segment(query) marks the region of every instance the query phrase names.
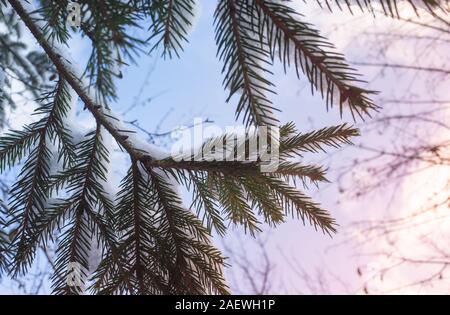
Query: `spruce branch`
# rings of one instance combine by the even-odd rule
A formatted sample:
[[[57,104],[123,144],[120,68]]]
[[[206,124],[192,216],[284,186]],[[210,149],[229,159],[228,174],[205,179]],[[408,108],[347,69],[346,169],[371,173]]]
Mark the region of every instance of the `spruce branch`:
[[[155,241],[158,237],[155,225],[156,212],[152,207],[152,193],[149,188],[149,183],[145,176],[139,168],[137,162],[133,161],[130,169],[121,184],[121,189],[118,195],[118,204],[115,219],[120,237],[119,244],[116,249],[111,251],[106,259],[107,263],[103,263],[97,276],[97,283],[94,289],[104,293],[107,289],[109,293],[128,292],[140,294],[159,293],[165,294],[170,293],[164,280],[164,276],[161,272],[161,263],[158,259]]]
[[[192,205],[189,208],[196,208],[198,217],[202,217],[202,221],[206,222],[207,229],[217,231],[220,235],[224,235],[226,231],[226,227],[221,216],[216,199],[216,195],[210,188],[208,184],[208,175],[204,172],[188,171],[186,172],[178,172],[177,178],[181,179],[182,183],[186,186],[188,190],[192,191],[193,197]]]
[[[181,207],[181,201],[176,193],[164,177],[153,170],[148,170],[153,190],[157,197],[157,201],[156,205],[163,213],[159,219],[159,226],[158,231],[164,238],[166,243],[162,254],[168,264],[168,285],[173,294],[184,294],[188,292],[198,294],[203,294],[211,291],[217,293],[226,294],[228,290],[224,282],[220,271],[223,263],[223,259],[217,251],[209,243],[209,233],[197,218],[187,210]]]
[[[267,68],[269,64],[269,52],[266,46],[260,44],[258,37],[251,29],[251,24],[253,17],[250,13],[251,11],[245,9],[245,5],[248,1],[238,0],[228,0],[224,1],[220,1],[216,9],[214,18],[216,37],[216,41],[219,59],[225,63],[222,71],[225,75],[223,82],[224,87],[230,90],[227,102],[236,94],[240,94],[236,112],[237,119],[241,116],[246,126],[255,125],[259,126],[276,125],[277,121],[273,116],[274,109],[271,101],[267,98],[267,94],[274,94],[273,88],[273,84],[265,78],[265,74],[272,74]]]
[[[187,37],[188,31],[192,26],[192,21],[194,17],[194,9],[196,5],[195,0],[157,0],[153,6],[153,11],[151,14],[152,23],[149,28],[151,35],[147,41],[157,40],[156,41],[151,49],[153,51],[162,45],[163,49],[162,55],[172,58],[174,53],[178,57],[180,57],[180,53],[183,49],[183,43],[188,41]]]
[[[43,32],[47,35],[47,39],[51,42],[57,41],[63,43],[67,43],[70,37],[69,29],[67,23],[60,23],[60,21],[68,20],[66,14],[69,2],[65,0],[40,0],[40,6],[37,12],[42,16],[43,28]]]
[[[140,28],[137,22],[142,19],[139,13],[131,5],[115,0],[106,2],[102,0],[100,1],[83,1],[87,12],[89,9],[90,14],[83,13],[89,17],[81,26],[81,30],[91,41],[93,48],[85,71],[88,75],[90,82],[90,86],[93,86],[97,102],[103,105],[107,105],[109,101],[117,99],[114,80],[123,76],[120,68],[124,63],[125,57],[134,62],[134,56],[139,53],[146,42],[130,35],[126,30],[132,27]]]
[[[99,124],[103,126],[126,151],[137,160],[141,159],[144,153],[136,149],[123,136],[115,127],[107,111],[100,106],[89,96],[87,87],[85,88],[79,78],[71,71],[71,67],[66,62],[53,48],[51,44],[46,39],[42,32],[22,6],[18,0],[8,0],[11,5],[20,17],[30,31],[44,50],[57,69],[59,74],[67,81],[83,102],[88,110],[90,111]]]
[[[265,37],[261,37],[261,45],[268,45],[272,59],[277,57],[283,64],[285,69],[294,63],[298,77],[301,70],[311,83],[311,92],[318,91],[326,102],[327,106],[339,105],[342,116],[344,106],[348,106],[353,116],[358,115],[362,118],[376,108],[375,104],[370,100],[370,94],[375,93],[361,88],[354,84],[361,82],[356,72],[348,66],[343,56],[333,51],[334,46],[322,36],[310,24],[302,22],[299,18],[300,16],[295,10],[279,1],[267,0],[254,0],[254,15],[254,27],[261,33],[265,34]]]
[[[32,150],[30,155],[21,171],[20,178],[13,186],[10,193],[11,207],[9,214],[12,218],[13,222],[18,224],[17,232],[13,243],[15,255],[13,264],[15,273],[22,273],[26,270],[26,266],[31,265],[33,256],[24,255],[24,248],[34,236],[36,232],[35,223],[44,211],[46,199],[46,190],[45,183],[49,178],[49,164],[51,153],[45,142],[45,135],[41,135],[41,139],[35,148]]]
[[[222,176],[213,181],[214,189],[218,192],[219,200],[224,206],[224,213],[231,222],[237,225],[242,225],[244,229],[253,235],[260,231],[258,218],[254,214],[251,208],[248,204],[246,197],[243,193],[241,186],[236,177]]]
[[[169,158],[157,161],[147,161],[146,168],[159,168],[161,172],[165,172],[171,175],[193,192],[193,205],[196,209],[198,214],[203,213],[206,224],[210,229],[215,229],[218,233],[223,233],[222,228],[225,224],[224,219],[242,226],[253,234],[259,230],[259,218],[272,225],[276,225],[284,221],[285,216],[283,209],[319,228],[329,234],[335,231],[334,221],[330,218],[328,213],[294,187],[290,186],[290,182],[300,181],[306,189],[309,182],[315,184],[326,181],[324,169],[319,166],[302,164],[288,159],[298,157],[307,152],[315,152],[327,146],[339,147],[340,145],[350,143],[350,138],[358,134],[356,129],[344,125],[327,128],[311,133],[302,134],[297,133],[293,124],[288,124],[281,127],[280,155],[279,167],[271,173],[265,174],[261,172],[262,161],[258,159],[251,161],[208,161],[207,157],[203,157],[201,152],[195,152],[181,160]],[[208,140],[201,149],[219,144],[227,146],[227,141],[231,140],[234,145],[227,148],[232,152],[239,151],[240,142],[248,148],[249,135],[242,141],[235,141],[235,136],[229,134]],[[246,151],[245,156],[253,156],[254,152]],[[222,212],[217,211],[222,208]]]
[[[58,247],[55,273],[53,279],[53,291],[58,294],[78,294],[83,292],[87,277],[87,273],[90,267],[88,259],[92,241],[92,237],[96,236],[98,243],[103,244],[109,248],[115,248],[115,236],[111,228],[106,223],[106,218],[114,212],[112,203],[107,196],[102,186],[102,182],[107,182],[106,176],[107,170],[104,166],[104,162],[108,163],[108,152],[102,142],[101,127],[98,123],[96,130],[86,135],[87,139],[77,145],[77,159],[74,163],[73,168],[82,169],[76,177],[71,170],[63,171],[59,176],[70,176],[67,187],[67,192],[72,193],[68,199],[72,204],[67,214],[72,220],[67,230],[63,232]],[[82,274],[80,278],[81,284],[71,287],[66,281],[70,273],[69,266],[74,263],[79,264]]]
[[[359,130],[345,124],[344,124],[339,126],[326,127],[319,130],[307,133],[301,133],[295,134],[295,129],[288,130],[293,126],[285,126],[280,133],[282,135],[282,139],[280,143],[280,155],[285,156],[300,155],[304,152],[312,152],[325,151],[324,147],[329,146],[337,148],[343,144],[351,144],[350,139],[359,135]]]
[[[86,266],[88,266],[88,262],[87,258],[91,247],[91,239],[92,235],[91,228],[91,224],[80,209],[69,223],[70,228],[69,228],[64,232],[58,245],[57,255],[58,255],[55,266],[56,270],[52,278],[53,286],[53,292],[57,294],[74,295],[81,294],[84,288],[77,285],[70,285],[67,280],[71,272],[81,272],[75,276],[85,280],[88,276]],[[73,265],[74,270],[69,269],[71,264],[75,264]]]
[[[23,131],[11,131],[0,137],[0,170],[3,171],[12,167],[16,164],[20,162],[38,138],[39,134],[38,130],[34,129],[29,126],[25,126]]]
[[[5,156],[9,165],[17,163],[26,149],[31,151],[20,173],[19,179],[13,186],[10,192],[11,207],[9,213],[12,219],[12,224],[18,224],[13,242],[16,254],[14,258],[13,269],[15,273],[25,272],[26,267],[32,263],[33,254],[26,250],[32,242],[36,234],[36,222],[45,210],[48,196],[47,186],[50,179],[50,165],[52,157],[50,146],[60,138],[61,149],[58,157],[70,162],[75,154],[72,147],[70,135],[63,125],[63,120],[67,113],[69,105],[65,100],[67,93],[64,80],[60,80],[53,92],[47,94],[45,99],[49,98],[51,101],[41,106],[34,113],[45,117],[27,127],[30,132],[27,136],[34,135],[33,141],[26,141],[31,138],[15,138],[16,142],[9,141],[9,147],[1,149],[0,156]]]

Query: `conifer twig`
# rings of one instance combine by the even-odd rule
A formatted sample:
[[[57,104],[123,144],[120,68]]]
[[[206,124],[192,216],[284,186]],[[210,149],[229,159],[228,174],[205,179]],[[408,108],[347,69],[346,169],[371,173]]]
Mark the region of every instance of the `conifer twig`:
[[[144,152],[140,151],[133,147],[133,144],[128,141],[123,136],[111,122],[109,117],[104,113],[102,107],[100,106],[88,95],[87,90],[82,84],[79,78],[76,77],[62,59],[62,58],[53,48],[47,40],[37,25],[33,21],[22,5],[18,0],[8,0],[11,5],[18,15],[46,53],[55,66],[59,73],[68,83],[84,103],[86,107],[92,114],[98,123],[104,127],[111,135],[127,152],[134,160],[141,160],[144,156]],[[146,154],[146,159],[154,159],[150,155]]]

